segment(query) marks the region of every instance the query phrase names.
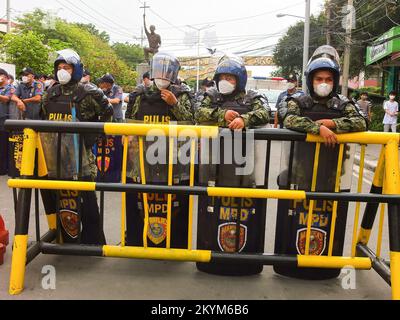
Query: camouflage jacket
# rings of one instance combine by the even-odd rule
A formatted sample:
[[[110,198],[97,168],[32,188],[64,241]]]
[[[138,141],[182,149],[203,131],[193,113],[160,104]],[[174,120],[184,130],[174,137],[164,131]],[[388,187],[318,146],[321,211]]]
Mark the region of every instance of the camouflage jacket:
[[[175,85],[174,89],[180,93],[177,97],[178,102],[175,106],[171,106],[171,111],[174,115],[178,121],[185,121],[193,123],[192,104],[191,99],[188,92],[182,87],[176,87]],[[151,94],[155,93],[160,90],[154,85],[150,86],[152,87],[146,88],[142,86],[138,86],[135,91],[136,96],[132,107],[128,107],[125,117],[127,119],[135,120],[138,111],[141,103],[141,97],[146,91],[146,94]]]
[[[337,95],[338,96],[331,99],[326,102],[326,109],[328,113],[328,106],[338,101],[341,106],[341,117],[332,119],[336,126],[335,133],[359,132],[368,130],[368,122],[357,105],[353,104],[346,97]],[[319,135],[321,125],[307,117],[302,116],[302,109],[300,106],[300,100],[294,99],[289,99],[284,120],[284,126],[289,129],[312,134]],[[311,103],[314,103],[310,96],[304,96],[303,100],[311,101]]]
[[[102,90],[89,83],[84,85],[73,83],[75,84],[59,85],[53,87],[42,96],[41,107],[42,119],[46,119],[47,115],[47,108],[46,108],[52,97],[60,95],[73,96],[73,100],[78,100],[77,104],[79,109],[80,119],[78,120],[85,122],[110,122],[113,112],[112,106],[108,101]]]
[[[247,99],[250,106],[250,111],[241,115],[246,127],[250,127],[261,126],[269,123],[270,112],[270,108],[266,100],[255,92],[252,91],[247,94],[243,92],[236,95],[231,101],[237,101],[242,103]],[[214,99],[209,93],[205,93],[205,97],[200,106],[195,113],[195,119],[197,124],[214,124],[225,128],[229,126],[229,125],[225,119],[226,110],[220,107],[214,103]],[[224,102],[224,96],[218,93],[218,97]],[[217,93],[210,93],[214,95]]]

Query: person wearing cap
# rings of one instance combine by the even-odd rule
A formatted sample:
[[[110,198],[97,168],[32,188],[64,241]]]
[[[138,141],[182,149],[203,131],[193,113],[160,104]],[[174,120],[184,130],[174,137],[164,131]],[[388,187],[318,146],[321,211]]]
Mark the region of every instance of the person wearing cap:
[[[210,88],[214,88],[215,84],[214,81],[211,80],[207,78],[205,79],[203,79],[201,83],[200,90],[196,93],[195,98],[195,100],[197,104],[202,102],[205,96],[205,94]]]
[[[91,71],[90,73],[89,69],[85,68],[83,72],[83,76],[81,80],[81,83],[86,84],[91,83]]]
[[[34,71],[30,68],[24,68],[21,73],[22,77],[22,82],[18,86],[13,97],[13,101],[17,102],[17,106],[24,114],[24,118],[30,120],[40,120],[40,104],[44,91],[44,85],[39,81],[35,81],[35,75]]]
[[[0,175],[6,175],[8,172],[8,134],[4,128],[4,124],[7,119],[9,115],[9,105],[13,94],[15,89],[8,83],[9,80],[7,71],[0,69],[0,156]]]
[[[123,123],[123,114],[122,110],[123,98],[123,91],[121,87],[115,84],[115,79],[111,74],[107,74],[100,78],[99,85],[100,89],[102,89],[104,93],[107,97],[110,104],[112,104],[114,112],[113,113],[113,122]]]
[[[283,128],[283,119],[279,116],[279,112],[281,107],[282,102],[283,102],[290,98],[295,97],[299,97],[305,95],[304,92],[298,89],[298,80],[296,75],[294,74],[290,74],[286,79],[288,86],[287,90],[286,90],[280,94],[277,100],[276,105],[276,110],[274,122],[274,127],[277,128],[279,123],[280,128]]]
[[[141,92],[146,88],[150,88],[153,84],[153,83],[150,78],[150,72],[145,72],[142,76],[142,83],[137,86],[134,91],[129,94],[124,100],[125,103],[127,103],[127,110],[130,112],[135,103],[136,97],[137,97],[139,92]]]

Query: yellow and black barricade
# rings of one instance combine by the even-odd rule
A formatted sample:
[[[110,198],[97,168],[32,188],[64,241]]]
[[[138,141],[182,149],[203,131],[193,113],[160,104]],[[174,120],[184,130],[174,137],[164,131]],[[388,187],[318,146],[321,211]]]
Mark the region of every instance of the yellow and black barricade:
[[[361,157],[358,188],[356,192],[340,192],[340,178],[337,178],[335,192],[324,192],[297,190],[280,190],[202,186],[195,186],[195,161],[196,145],[200,138],[218,138],[220,130],[216,127],[148,125],[142,124],[66,123],[58,123],[42,121],[7,121],[5,127],[9,130],[24,130],[23,152],[20,179],[9,179],[8,186],[19,190],[16,212],[15,232],[9,292],[14,295],[23,291],[26,264],[33,260],[40,253],[51,254],[182,261],[208,263],[216,262],[229,263],[259,263],[264,265],[306,268],[338,269],[349,266],[363,270],[374,269],[392,288],[392,298],[400,301],[400,174],[398,150],[400,135],[396,134],[365,132],[338,135],[338,141],[341,145],[348,144],[361,144]],[[305,254],[290,255],[215,252],[210,250],[197,250],[192,247],[193,233],[193,208],[194,196],[223,197],[287,200],[310,201],[305,238]],[[57,220],[55,215],[48,217],[50,231],[42,236],[37,228],[37,242],[27,251],[29,221],[32,189],[114,192],[122,194],[121,233],[121,246],[102,245],[61,244],[56,241],[57,228]],[[122,175],[123,183],[100,183],[84,181],[45,180],[40,178],[46,176],[46,164],[38,133],[43,132],[111,135],[122,136],[124,148]],[[167,136],[181,135],[191,139],[191,155],[190,182],[189,186],[160,185],[136,184],[126,184],[126,165],[128,142],[127,136],[135,136],[144,137],[151,134],[154,130]],[[171,247],[171,207],[168,216],[166,248],[152,248],[147,245],[148,209],[146,203],[146,194],[156,192],[162,194],[183,194],[190,195],[189,211],[188,249],[176,249]],[[126,214],[124,203],[128,192],[140,192],[144,194],[145,212],[145,227],[143,233],[143,247],[129,247],[125,245]],[[314,203],[320,200],[328,200],[334,203],[327,255],[313,255],[310,250]],[[337,205],[338,201],[355,202],[354,227],[352,239],[351,254],[347,256],[334,256],[332,247],[334,241],[337,213]],[[317,158],[319,147],[323,142],[320,137],[298,133],[286,130],[258,129],[253,132],[256,140],[275,141],[303,141],[317,144],[315,159]],[[376,170],[371,193],[362,193],[362,184],[364,168],[365,148],[369,144],[382,145],[382,153]],[[385,205],[388,205],[388,218],[390,249],[390,261],[382,260],[381,252]],[[368,245],[379,204],[381,204],[381,214],[378,236],[378,248],[375,253]],[[361,203],[368,203],[359,229]],[[315,165],[313,173],[314,179],[319,165]],[[266,164],[266,177],[269,172],[269,160]],[[342,158],[344,148],[340,148]],[[172,172],[172,162],[168,164]],[[270,144],[267,152],[271,151]]]

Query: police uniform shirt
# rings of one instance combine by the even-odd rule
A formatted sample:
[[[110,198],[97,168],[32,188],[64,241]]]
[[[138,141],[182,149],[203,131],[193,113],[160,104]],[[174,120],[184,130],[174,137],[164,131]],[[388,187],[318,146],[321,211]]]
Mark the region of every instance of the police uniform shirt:
[[[114,111],[113,116],[114,120],[122,120],[123,118],[122,106],[123,104],[123,91],[121,87],[117,85],[113,85],[113,86],[110,91],[106,93],[106,96],[110,99],[120,99],[120,103],[116,104],[113,104],[113,109]]]
[[[38,95],[42,96],[44,91],[43,85],[41,82],[35,81],[31,84],[32,85],[22,83],[18,86],[16,91],[15,94],[17,96],[21,99],[27,99],[32,98]],[[39,120],[40,118],[39,114],[40,112],[40,102],[36,103],[26,103],[26,111],[25,115],[26,119],[35,120]]]
[[[280,105],[281,102],[285,100],[294,96],[303,96],[304,94],[304,92],[300,90],[298,90],[293,94],[289,94],[287,90],[283,92],[279,95],[279,96],[277,100],[276,107],[278,109]]]
[[[3,131],[4,129],[4,125],[5,121],[8,117],[9,113],[9,102],[0,102],[0,130]],[[12,94],[13,96],[14,91],[13,87],[9,85],[5,85],[5,86],[0,87],[0,94],[1,96],[5,96],[11,98]]]

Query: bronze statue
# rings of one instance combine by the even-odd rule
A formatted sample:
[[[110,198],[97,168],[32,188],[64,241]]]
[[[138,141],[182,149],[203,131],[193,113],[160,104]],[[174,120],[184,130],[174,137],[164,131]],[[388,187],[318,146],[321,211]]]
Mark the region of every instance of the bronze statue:
[[[149,43],[149,48],[144,48],[144,50],[145,60],[149,62],[149,55],[151,52],[154,56],[154,54],[158,53],[159,50],[158,50],[161,45],[161,39],[160,35],[156,34],[155,31],[156,29],[154,25],[150,25],[150,33],[148,30],[146,24],[145,15],[143,16],[144,20],[144,27]]]

